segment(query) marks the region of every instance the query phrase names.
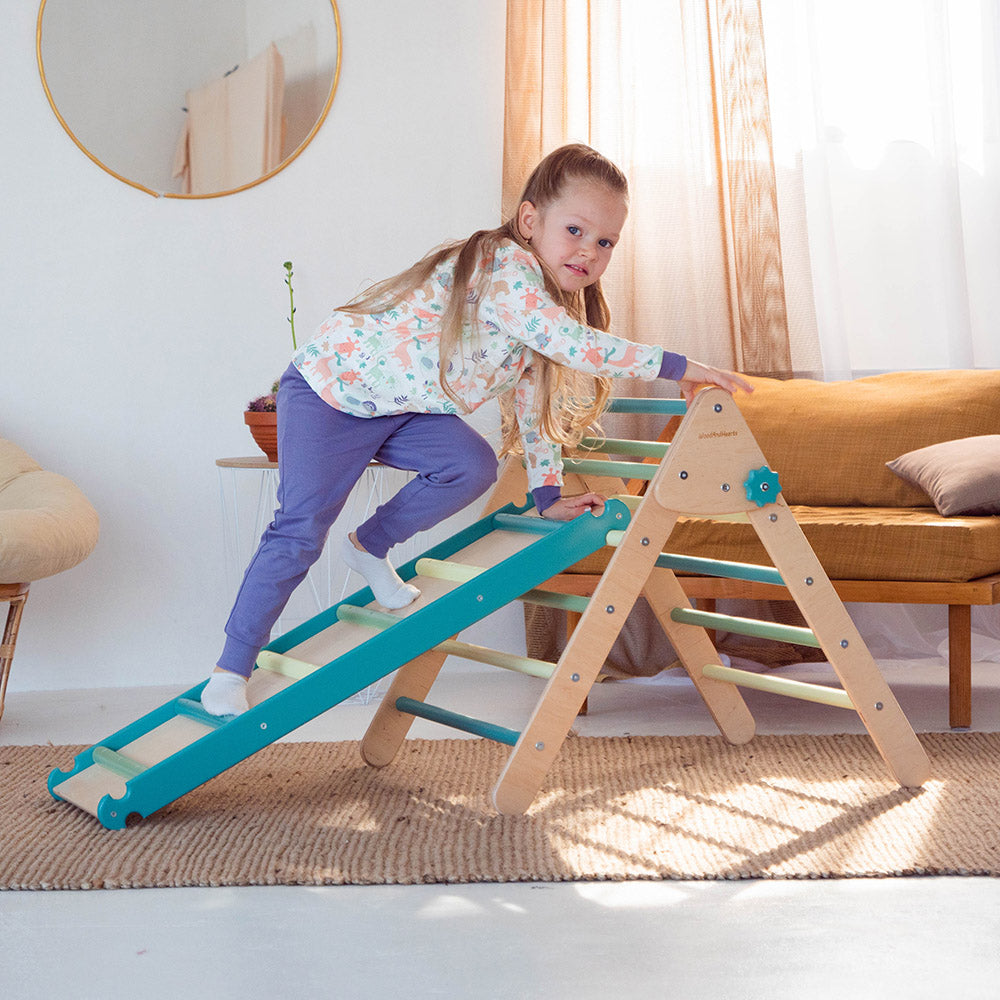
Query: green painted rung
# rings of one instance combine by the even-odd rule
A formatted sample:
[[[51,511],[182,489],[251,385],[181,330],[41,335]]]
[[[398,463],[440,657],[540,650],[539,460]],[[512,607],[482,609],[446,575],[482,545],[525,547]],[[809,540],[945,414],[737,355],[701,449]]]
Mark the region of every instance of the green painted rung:
[[[664,442],[609,438],[588,437],[581,440],[579,447],[590,450],[618,454],[655,458],[663,458],[669,450],[669,443]]]
[[[511,746],[516,745],[521,733],[511,729],[466,716],[417,700],[402,696],[396,699],[395,706],[398,711],[451,727],[452,728]]]
[[[687,403],[682,399],[652,399],[620,397],[611,400],[606,408],[606,412],[619,413],[637,413],[671,415],[684,415],[687,411]]]
[[[772,567],[664,553],[655,561],[658,567],[683,572],[779,585],[783,585],[784,581],[778,570]]]
[[[674,608],[671,612],[671,617],[674,621],[766,639],[819,648],[822,645],[810,629],[767,622],[684,608]]]
[[[96,764],[129,781],[146,770],[146,766],[120,753],[102,745],[98,745],[93,748],[93,759]]]
[[[233,716],[216,716],[206,711],[200,701],[184,698],[177,698],[175,704],[178,715],[190,718],[214,729],[223,726]]]
[[[504,530],[526,533],[545,534],[558,530],[565,522],[543,518],[539,516],[511,514],[507,513],[496,513],[493,518],[495,526]]]
[[[564,458],[563,463],[565,471],[616,477],[624,479],[639,479],[652,480],[655,476],[659,467],[654,464],[592,459]]]
[[[450,639],[437,644],[433,649],[448,654],[545,679],[550,678],[557,665],[549,662],[489,648],[456,640]],[[373,609],[348,605],[340,605],[337,610],[338,620],[379,630],[391,627],[399,622],[399,618]]]

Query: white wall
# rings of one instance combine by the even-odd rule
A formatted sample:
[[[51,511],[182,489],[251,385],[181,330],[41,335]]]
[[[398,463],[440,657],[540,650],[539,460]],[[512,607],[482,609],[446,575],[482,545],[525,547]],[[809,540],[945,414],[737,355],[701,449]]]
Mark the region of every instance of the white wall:
[[[34,57],[34,6],[2,0],[6,57],[0,62],[3,218],[0,234],[5,273],[0,289],[0,435],[16,441],[44,465],[72,477],[89,496],[102,517],[102,538],[93,555],[76,569],[32,586],[11,679],[11,690],[190,683],[204,676],[217,655],[232,594],[226,586],[216,457],[254,453],[241,411],[285,366],[290,353],[283,260],[295,261],[298,333],[306,334],[365,282],[399,270],[436,243],[494,223],[499,216],[503,86],[504,6],[502,0],[339,0],[344,43],[340,86],[326,123],[305,153],[269,182],[234,196],[202,201],[155,199],[116,181],[85,158],[55,120],[40,85]]]

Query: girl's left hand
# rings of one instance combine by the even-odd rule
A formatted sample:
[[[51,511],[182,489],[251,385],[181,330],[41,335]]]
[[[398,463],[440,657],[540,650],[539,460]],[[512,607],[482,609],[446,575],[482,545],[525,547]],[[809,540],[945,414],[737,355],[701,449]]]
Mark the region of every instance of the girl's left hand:
[[[739,389],[748,393],[754,391],[753,385],[737,373],[718,368],[698,362],[689,359],[684,375],[678,384],[682,394],[689,405],[693,402],[694,396],[700,388],[707,386],[718,386],[732,394]]]
[[[571,520],[583,513],[589,511],[598,516],[604,512],[605,497],[596,493],[586,493],[586,494],[564,497],[557,500],[543,511],[541,516],[545,518],[563,521]]]

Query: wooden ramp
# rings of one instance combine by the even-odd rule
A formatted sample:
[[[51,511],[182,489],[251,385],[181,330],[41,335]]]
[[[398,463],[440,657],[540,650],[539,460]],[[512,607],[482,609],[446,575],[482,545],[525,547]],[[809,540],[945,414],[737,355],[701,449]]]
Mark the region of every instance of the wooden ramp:
[[[420,599],[404,610],[386,614],[364,589],[281,638],[261,653],[249,688],[251,711],[228,719],[213,718],[200,709],[201,684],[81,754],[69,772],[54,771],[48,780],[52,794],[92,813],[108,828],[122,828],[130,817],[144,817],[393,671],[398,671],[362,742],[362,756],[373,767],[390,763],[417,716],[513,747],[492,793],[499,812],[521,814],[531,805],[638,596],[644,594],[725,739],[737,744],[753,739],[754,721],[738,689],[743,684],[857,711],[893,777],[904,786],[920,786],[930,770],[927,757],[782,497],[777,475],[769,469],[735,402],[721,389],[700,392],[671,444],[603,440],[592,444],[612,453],[661,456],[658,465],[588,459],[566,461],[572,474],[649,479],[645,496],[611,499],[599,518],[587,513],[566,524],[541,519],[529,509],[511,503],[399,569],[422,590]],[[465,716],[425,701],[448,655],[456,655],[547,679],[535,708],[522,731]],[[562,608],[581,616],[557,664],[468,644],[454,638],[465,628],[516,600]],[[796,628],[702,612],[692,608],[674,574],[684,571],[785,584],[810,627]],[[723,666],[707,631],[716,628],[822,648],[839,682],[836,686],[804,684]],[[679,517],[748,518],[775,563],[769,567],[676,556],[664,551],[671,529]],[[615,550],[591,598],[541,589],[540,585],[606,545]],[[620,412],[677,413],[685,409],[678,401],[622,400],[612,407]]]

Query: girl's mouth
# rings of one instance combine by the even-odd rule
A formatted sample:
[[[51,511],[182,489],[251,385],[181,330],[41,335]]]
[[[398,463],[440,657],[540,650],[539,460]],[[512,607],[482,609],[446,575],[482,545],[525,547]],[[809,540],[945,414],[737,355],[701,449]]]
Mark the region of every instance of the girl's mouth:
[[[589,275],[588,269],[577,265],[567,263],[565,266],[577,275],[585,277]]]

